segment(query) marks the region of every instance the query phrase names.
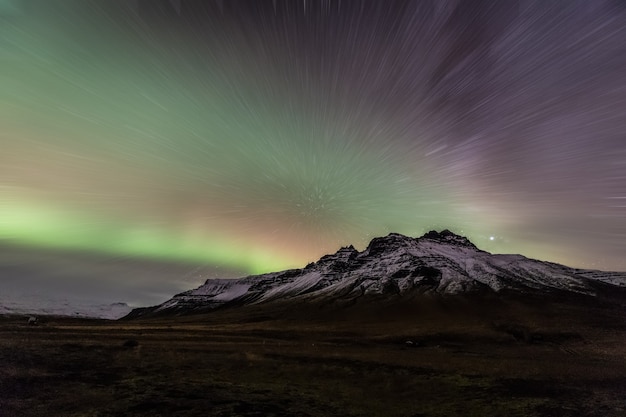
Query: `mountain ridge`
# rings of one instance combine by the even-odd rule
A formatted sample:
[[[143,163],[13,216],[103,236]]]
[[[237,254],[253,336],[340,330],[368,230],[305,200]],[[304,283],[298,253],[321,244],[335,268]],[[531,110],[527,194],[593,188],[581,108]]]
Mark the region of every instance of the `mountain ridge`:
[[[133,310],[127,317],[132,318],[163,314],[184,314],[244,305],[255,305],[286,300],[302,302],[325,301],[353,301],[364,296],[401,297],[410,293],[450,295],[468,293],[513,291],[522,293],[535,292],[564,292],[595,296],[598,286],[626,287],[626,273],[578,269],[516,255],[491,254],[478,248],[468,239],[446,229],[440,232],[431,231],[416,239],[393,232],[386,236],[373,238],[361,253],[351,245],[343,247],[334,253],[326,255],[302,268],[232,279],[209,279],[200,287],[177,294],[171,299],[157,306]]]

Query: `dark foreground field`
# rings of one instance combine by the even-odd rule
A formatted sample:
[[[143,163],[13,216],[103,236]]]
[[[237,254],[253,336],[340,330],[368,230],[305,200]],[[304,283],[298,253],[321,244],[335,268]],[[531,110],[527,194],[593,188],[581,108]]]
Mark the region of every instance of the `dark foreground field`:
[[[617,303],[609,308],[577,301],[560,302],[452,299],[412,300],[406,303],[354,306],[344,309],[288,306],[271,310],[239,309],[204,315],[136,321],[111,322],[47,318],[38,326],[27,326],[23,317],[6,317],[0,320],[0,416],[482,416],[626,416],[626,328],[623,310]]]

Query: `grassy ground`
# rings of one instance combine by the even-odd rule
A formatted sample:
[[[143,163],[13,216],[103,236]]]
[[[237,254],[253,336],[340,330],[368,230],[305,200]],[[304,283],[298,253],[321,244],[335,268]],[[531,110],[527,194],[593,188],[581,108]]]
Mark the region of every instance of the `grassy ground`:
[[[47,318],[38,326],[28,326],[22,317],[0,319],[0,416],[497,416],[626,416],[626,328],[622,311],[569,304],[537,305],[499,303],[476,306],[466,300],[461,303],[393,305],[377,309],[355,308],[341,312],[332,310],[306,311],[240,309],[201,316],[122,322],[109,322]]]

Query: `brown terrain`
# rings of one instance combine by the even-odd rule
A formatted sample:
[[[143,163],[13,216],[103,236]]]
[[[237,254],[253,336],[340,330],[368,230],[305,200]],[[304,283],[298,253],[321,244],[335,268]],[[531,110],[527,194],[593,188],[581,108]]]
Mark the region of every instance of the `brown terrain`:
[[[539,297],[527,295],[419,296],[394,300],[363,300],[353,306],[272,304],[261,307],[230,308],[199,315],[113,321],[42,317],[36,326],[28,325],[25,316],[0,318],[0,416],[440,416],[626,416],[626,318],[623,297],[619,294],[609,299],[572,296]]]

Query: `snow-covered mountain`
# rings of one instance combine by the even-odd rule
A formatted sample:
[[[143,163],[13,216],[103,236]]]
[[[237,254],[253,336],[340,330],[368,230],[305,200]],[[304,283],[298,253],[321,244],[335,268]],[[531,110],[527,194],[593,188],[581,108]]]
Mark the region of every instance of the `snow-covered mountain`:
[[[368,295],[401,295],[413,293],[457,294],[467,292],[500,291],[529,292],[535,291],[548,292],[560,291],[594,295],[600,286],[626,287],[626,273],[576,269],[553,263],[530,259],[520,255],[496,255],[480,250],[466,238],[446,230],[439,232],[432,231],[417,239],[394,233],[373,239],[365,250],[360,252],[350,245],[331,255],[327,255],[303,268],[236,279],[211,279],[198,288],[184,292],[157,306],[133,311],[129,317],[135,317],[163,313],[181,313],[210,310],[221,306],[259,304],[279,300],[309,301],[318,300],[349,300]]]
[[[44,315],[64,316],[71,317],[108,319],[113,320],[118,319],[126,315],[132,310],[126,303],[98,304],[82,303],[74,301],[54,299],[49,299],[42,297],[23,297],[18,299],[0,298],[0,315],[14,315],[18,314],[35,316]]]

